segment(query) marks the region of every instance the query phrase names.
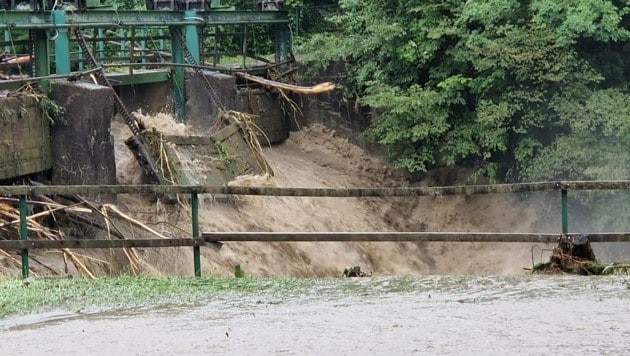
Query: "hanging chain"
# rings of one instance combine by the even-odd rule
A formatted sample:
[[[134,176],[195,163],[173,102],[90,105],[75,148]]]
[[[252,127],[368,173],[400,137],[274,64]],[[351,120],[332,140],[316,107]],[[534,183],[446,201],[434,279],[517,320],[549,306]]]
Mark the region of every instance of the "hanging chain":
[[[38,77],[37,68],[35,55],[36,53],[36,48],[35,35],[33,30],[29,30],[29,40],[31,47],[30,55],[31,71],[31,77]]]
[[[104,69],[101,66],[101,70],[95,72],[95,75],[99,84],[106,86],[112,89],[114,96],[115,107],[122,116],[134,135],[137,136],[140,134],[140,129],[136,120],[128,111],[122,101],[105,75]],[[73,26],[74,33],[83,54],[93,68],[98,68],[99,66],[97,61],[93,54],[89,49],[81,30],[77,26]]]
[[[182,39],[181,32],[179,28],[171,27],[170,30],[172,36],[178,43],[182,49],[185,57],[189,64],[193,65],[193,69],[196,75],[200,78],[210,97],[215,106],[221,111],[227,111],[216,92],[204,74],[202,69],[201,69]]]

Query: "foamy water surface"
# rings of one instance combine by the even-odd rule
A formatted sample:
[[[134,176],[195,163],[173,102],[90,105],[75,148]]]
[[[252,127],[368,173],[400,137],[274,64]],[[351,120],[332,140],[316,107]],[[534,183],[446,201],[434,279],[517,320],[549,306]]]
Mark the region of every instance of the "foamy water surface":
[[[206,301],[189,304],[178,302],[168,305],[155,305],[139,310],[118,310],[81,314],[62,312],[11,318],[0,321],[4,353],[11,354],[26,350],[31,354],[147,355],[266,354],[356,355],[373,354],[506,354],[600,355],[605,354],[620,355],[630,353],[630,279],[622,277],[526,276],[504,277],[454,276],[382,277],[354,279],[321,279],[313,288],[291,291],[267,291],[261,294],[217,293],[208,295]]]

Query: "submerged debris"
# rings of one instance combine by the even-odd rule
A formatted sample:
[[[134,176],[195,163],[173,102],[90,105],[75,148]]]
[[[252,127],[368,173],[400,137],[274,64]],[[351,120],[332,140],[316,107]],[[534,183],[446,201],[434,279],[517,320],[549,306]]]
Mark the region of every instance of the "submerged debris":
[[[67,240],[76,238],[85,239],[97,238],[104,235],[108,239],[125,239],[142,231],[148,232],[160,238],[169,238],[146,224],[124,213],[112,203],[99,206],[78,195],[59,195],[54,198],[39,194],[33,194],[27,199],[30,206],[26,218],[26,226],[29,239],[44,240]],[[111,272],[115,265],[123,261],[113,258],[108,261],[103,259],[79,253],[66,248],[60,248],[63,261],[63,269],[58,268],[47,259],[39,260],[36,254],[28,257],[36,263],[40,272],[43,268],[45,274],[58,275],[69,275],[73,273],[95,279],[101,271],[107,269]],[[20,212],[18,206],[18,198],[0,197],[0,240],[17,240],[21,238],[20,223]],[[128,272],[136,275],[145,263],[137,248],[121,248],[122,256],[129,262],[124,266],[129,268]],[[20,261],[14,257],[15,251],[0,248],[0,276],[4,274],[4,267],[14,266],[21,267]],[[29,273],[36,278],[41,275],[29,266]],[[69,270],[69,265],[73,265],[75,272]]]
[[[365,277],[369,275],[361,271],[360,266],[355,266],[353,267],[349,267],[345,268],[343,272],[342,277]]]
[[[544,263],[540,263],[533,267],[533,273],[546,273],[550,274],[563,273],[582,275],[598,275],[608,273],[612,273],[613,269],[599,263],[598,262],[592,249],[587,235],[581,234],[573,238],[565,236],[561,237],[557,247],[554,248],[551,256],[549,262]]]
[[[630,275],[630,261],[625,261],[623,262],[614,262],[607,266],[606,266],[602,272],[602,274],[628,275]]]
[[[245,277],[245,273],[243,269],[242,269],[240,265],[235,265],[234,268],[234,274],[235,278],[243,278]]]

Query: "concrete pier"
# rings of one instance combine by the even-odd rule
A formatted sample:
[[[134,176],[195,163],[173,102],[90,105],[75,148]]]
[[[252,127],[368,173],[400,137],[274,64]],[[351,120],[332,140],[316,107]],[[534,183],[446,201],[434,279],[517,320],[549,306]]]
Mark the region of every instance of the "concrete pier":
[[[80,185],[116,184],[116,173],[114,147],[110,133],[110,127],[114,111],[113,91],[109,88],[89,83],[80,82],[74,83],[63,81],[59,81],[52,84],[51,98],[65,108],[64,123],[52,126],[52,157],[53,161],[52,180],[53,184]]]
[[[186,83],[186,123],[202,131],[208,131],[216,124],[218,115],[220,110],[212,101],[202,81],[191,72],[188,71]],[[204,75],[214,89],[226,110],[236,110],[236,80],[234,76],[224,74],[216,72],[205,71]]]
[[[233,110],[253,114],[255,125],[265,134],[266,138],[261,136],[261,144],[274,143],[278,143],[287,139],[289,135],[290,125],[282,109],[278,94],[262,88],[246,88],[238,89],[235,76],[207,71],[205,75],[217,94],[226,110]],[[195,76],[186,80],[186,123],[202,131],[209,131],[217,122],[219,108],[214,104],[201,80]]]

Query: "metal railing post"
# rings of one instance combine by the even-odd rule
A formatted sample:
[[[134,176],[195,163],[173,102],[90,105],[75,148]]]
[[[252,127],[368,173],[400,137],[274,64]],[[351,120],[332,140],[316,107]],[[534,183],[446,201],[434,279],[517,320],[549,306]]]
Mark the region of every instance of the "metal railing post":
[[[199,210],[199,202],[197,193],[191,193],[191,199],[192,221],[192,230],[193,238],[200,238],[199,223],[199,218],[198,214]],[[194,270],[195,277],[201,277],[201,267],[200,250],[200,246],[193,246]]]
[[[19,198],[20,227],[20,240],[28,240],[27,219],[27,212],[26,195],[20,195]],[[21,249],[21,256],[22,264],[21,262],[22,272],[22,278],[29,278],[29,262],[28,249]]]
[[[567,235],[568,231],[568,215],[567,190],[562,188],[561,193],[561,209],[562,229],[562,233]]]

